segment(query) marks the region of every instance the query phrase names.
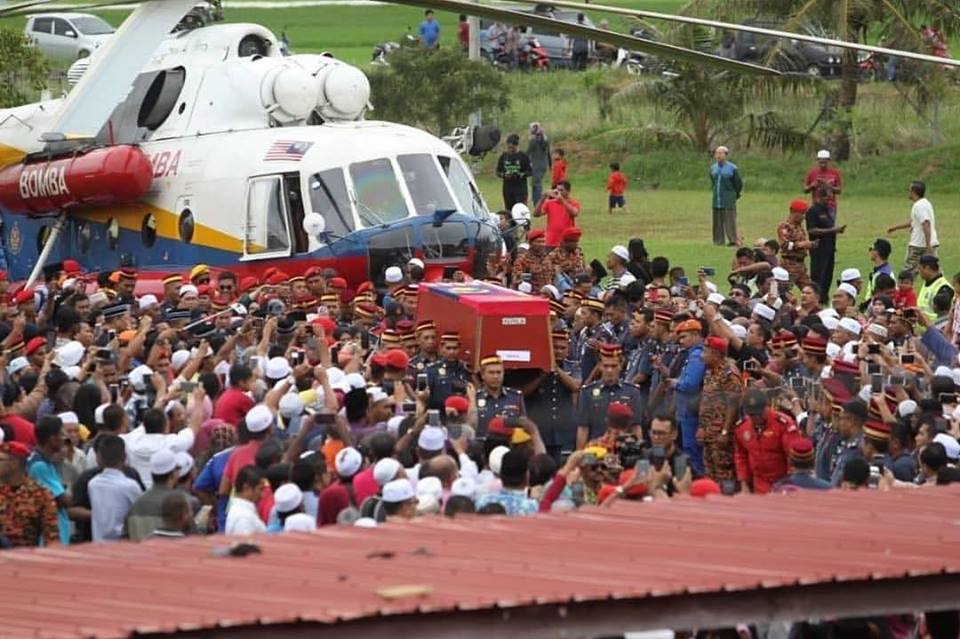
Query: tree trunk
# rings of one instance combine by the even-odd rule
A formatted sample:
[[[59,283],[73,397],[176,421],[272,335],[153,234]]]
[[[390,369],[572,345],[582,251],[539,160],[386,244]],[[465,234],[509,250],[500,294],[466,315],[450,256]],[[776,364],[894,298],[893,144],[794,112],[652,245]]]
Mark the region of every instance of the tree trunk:
[[[849,161],[851,151],[852,117],[853,110],[857,103],[859,68],[856,51],[845,50],[843,55],[841,85],[839,99],[840,120],[838,128],[838,137],[836,141],[836,147],[837,161]]]

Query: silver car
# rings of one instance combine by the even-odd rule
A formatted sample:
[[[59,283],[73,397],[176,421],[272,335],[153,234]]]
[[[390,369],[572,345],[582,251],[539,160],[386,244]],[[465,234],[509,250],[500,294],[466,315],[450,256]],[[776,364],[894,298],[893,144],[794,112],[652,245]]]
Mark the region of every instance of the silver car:
[[[88,56],[105,42],[115,32],[115,28],[98,16],[80,13],[52,13],[30,16],[27,21],[25,31],[26,36],[35,43],[37,47],[47,55],[56,58],[78,59]]]

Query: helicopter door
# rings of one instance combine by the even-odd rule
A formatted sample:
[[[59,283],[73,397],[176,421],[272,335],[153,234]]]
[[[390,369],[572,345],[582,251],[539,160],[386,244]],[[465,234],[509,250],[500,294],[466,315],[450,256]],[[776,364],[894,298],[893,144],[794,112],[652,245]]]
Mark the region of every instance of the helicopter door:
[[[285,185],[283,176],[276,175],[249,179],[247,187],[247,203],[243,242],[244,260],[284,257],[291,254],[291,239],[290,224]]]

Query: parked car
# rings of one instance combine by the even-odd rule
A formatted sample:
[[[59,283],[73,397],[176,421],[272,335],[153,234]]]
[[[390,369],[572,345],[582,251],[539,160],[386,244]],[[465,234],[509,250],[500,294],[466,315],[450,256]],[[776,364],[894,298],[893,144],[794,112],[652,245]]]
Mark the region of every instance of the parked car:
[[[52,13],[33,16],[29,16],[25,28],[25,35],[33,41],[40,50],[50,57],[73,59],[87,57],[110,38],[116,29],[98,16],[80,13]]]
[[[780,47],[770,64],[779,70],[788,72],[805,73],[822,77],[837,77],[841,76],[842,52],[837,48],[796,40],[783,40],[769,36],[739,31],[734,34],[729,34],[723,39],[719,54],[736,60],[764,64],[774,46],[779,43]],[[744,25],[772,29],[781,29],[782,25],[775,22],[756,20],[744,21]]]

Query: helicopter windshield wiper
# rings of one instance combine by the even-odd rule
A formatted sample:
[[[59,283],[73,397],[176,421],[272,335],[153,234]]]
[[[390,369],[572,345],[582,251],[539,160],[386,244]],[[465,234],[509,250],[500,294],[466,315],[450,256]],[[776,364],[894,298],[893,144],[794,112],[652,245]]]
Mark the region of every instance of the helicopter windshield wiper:
[[[355,198],[354,203],[358,208],[359,215],[370,225],[379,225],[386,226],[387,222],[382,219],[379,215],[361,202]]]
[[[336,214],[344,228],[351,229],[351,224],[346,220],[340,207],[325,181],[318,173],[313,176],[313,183],[311,184],[311,188],[316,189],[321,189],[328,200],[331,204]]]

